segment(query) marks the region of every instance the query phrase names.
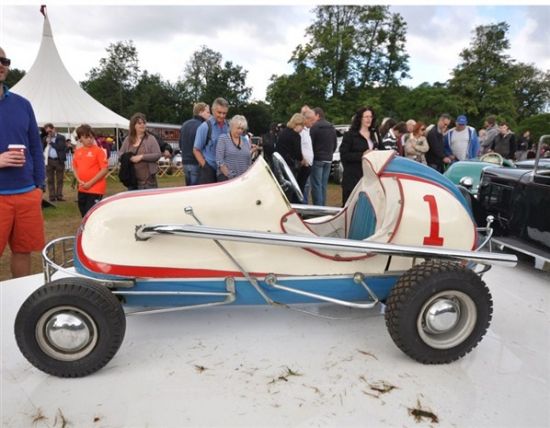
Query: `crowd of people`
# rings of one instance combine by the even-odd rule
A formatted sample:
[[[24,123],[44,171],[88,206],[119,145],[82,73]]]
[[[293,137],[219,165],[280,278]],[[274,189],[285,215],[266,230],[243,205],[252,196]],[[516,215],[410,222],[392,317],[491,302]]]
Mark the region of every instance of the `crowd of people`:
[[[83,124],[76,129],[76,150],[51,123],[44,125],[42,138],[31,105],[25,98],[11,92],[4,83],[11,62],[0,47],[0,256],[8,244],[12,248],[11,271],[13,277],[28,275],[30,271],[30,253],[44,247],[44,224],[41,207],[43,193],[47,187],[49,201],[65,201],[63,193],[65,165],[68,151],[73,151],[72,164],[75,181],[78,186],[78,206],[82,217],[105,195],[109,155],[114,141],[112,137],[96,136],[89,125]],[[236,178],[246,171],[261,151],[266,161],[271,165],[273,152],[279,152],[294,175],[304,197],[301,201],[294,194],[292,202],[324,206],[327,200],[327,189],[334,153],[337,147],[336,127],[328,121],[322,108],[305,105],[288,119],[287,125],[273,124],[259,142],[248,133],[247,119],[240,114],[227,119],[229,104],[224,98],[216,98],[211,106],[201,101],[194,105],[192,118],[181,125],[179,145],[186,185],[209,184]],[[343,167],[342,188],[343,206],[362,175],[361,161],[364,154],[374,150],[394,150],[397,154],[429,166],[441,172],[452,162],[474,158],[486,153],[495,152],[508,159],[521,159],[533,156],[533,146],[528,130],[517,139],[506,122],[497,123],[496,117],[490,115],[479,133],[469,125],[465,115],[459,115],[450,129],[452,117],[441,113],[436,124],[428,126],[420,121],[398,122],[391,118],[384,119],[379,127],[376,113],[372,107],[362,107],[355,112],[348,131],[344,133],[339,150]],[[129,131],[119,150],[120,169],[130,176],[128,190],[158,188],[159,160],[171,160],[174,149],[147,131],[146,115],[137,113],[130,118]]]

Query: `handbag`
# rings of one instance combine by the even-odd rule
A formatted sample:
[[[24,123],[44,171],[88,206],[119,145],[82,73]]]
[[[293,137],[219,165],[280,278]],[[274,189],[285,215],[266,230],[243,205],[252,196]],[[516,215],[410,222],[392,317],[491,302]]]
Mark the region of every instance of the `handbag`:
[[[140,143],[137,148],[135,153],[129,151],[122,154],[119,159],[120,165],[119,169],[118,174],[119,179],[125,187],[129,188],[133,188],[137,187],[137,178],[134,165],[132,161],[131,162],[131,157],[138,153],[139,149],[141,146],[145,137],[145,134],[142,138]]]

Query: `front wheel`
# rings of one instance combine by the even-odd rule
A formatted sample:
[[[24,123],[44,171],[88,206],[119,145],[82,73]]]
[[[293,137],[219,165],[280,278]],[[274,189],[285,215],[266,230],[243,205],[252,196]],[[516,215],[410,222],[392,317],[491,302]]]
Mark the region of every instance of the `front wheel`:
[[[64,278],[44,285],[31,294],[20,308],[16,318],[14,327],[16,340],[21,352],[30,363],[44,372],[61,377],[82,377],[97,371],[110,361],[122,343],[125,331],[125,314],[119,301],[106,287],[80,278]]]
[[[492,301],[490,293],[484,282],[472,271],[455,263],[444,261],[428,261],[412,268],[403,275],[392,290],[388,298],[385,316],[387,328],[395,344],[406,354],[415,360],[425,364],[443,364],[457,360],[469,352],[477,345],[488,329],[492,315]]]

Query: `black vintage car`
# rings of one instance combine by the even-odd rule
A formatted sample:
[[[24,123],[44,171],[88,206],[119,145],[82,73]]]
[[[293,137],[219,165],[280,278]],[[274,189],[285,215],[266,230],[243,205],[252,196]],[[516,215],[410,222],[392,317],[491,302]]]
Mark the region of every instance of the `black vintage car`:
[[[495,237],[493,241],[498,245],[510,248],[530,255],[534,257],[536,266],[542,269],[550,268],[550,172],[545,159],[540,159],[540,153],[530,169],[528,165],[514,169],[489,167],[484,170],[481,177],[477,201],[479,216],[493,215],[495,219],[494,227],[495,231]],[[544,135],[539,143],[540,147],[544,138],[550,138]]]

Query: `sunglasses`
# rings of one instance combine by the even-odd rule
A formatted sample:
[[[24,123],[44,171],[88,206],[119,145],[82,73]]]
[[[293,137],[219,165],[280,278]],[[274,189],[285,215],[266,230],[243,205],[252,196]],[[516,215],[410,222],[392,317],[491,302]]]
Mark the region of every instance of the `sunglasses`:
[[[7,58],[4,57],[0,57],[0,63],[4,66],[5,66],[9,67],[11,63],[11,60]]]

